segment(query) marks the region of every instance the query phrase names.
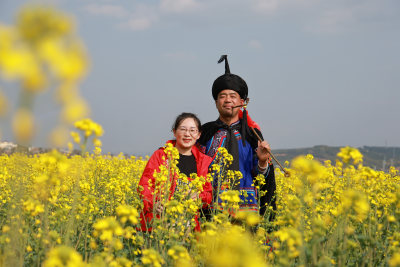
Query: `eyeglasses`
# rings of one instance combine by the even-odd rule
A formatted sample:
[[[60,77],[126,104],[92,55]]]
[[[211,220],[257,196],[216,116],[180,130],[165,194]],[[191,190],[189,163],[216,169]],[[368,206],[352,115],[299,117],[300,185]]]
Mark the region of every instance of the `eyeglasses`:
[[[194,128],[192,128],[188,129],[184,127],[180,127],[176,130],[182,133],[186,133],[187,131],[192,135],[194,135],[198,133],[198,129]]]

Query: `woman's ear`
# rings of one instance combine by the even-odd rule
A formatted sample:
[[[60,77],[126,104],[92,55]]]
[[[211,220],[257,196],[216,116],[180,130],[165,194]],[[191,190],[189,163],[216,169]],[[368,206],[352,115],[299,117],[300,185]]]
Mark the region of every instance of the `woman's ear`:
[[[173,132],[173,134],[176,140],[176,130],[172,130]]]

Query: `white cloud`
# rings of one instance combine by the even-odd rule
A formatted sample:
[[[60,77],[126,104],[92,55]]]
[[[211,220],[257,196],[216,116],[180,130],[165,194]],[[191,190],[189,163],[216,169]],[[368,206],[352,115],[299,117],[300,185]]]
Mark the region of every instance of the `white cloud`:
[[[249,47],[253,49],[261,49],[263,47],[261,42],[257,40],[250,40],[248,44]]]
[[[309,24],[305,28],[310,31],[317,33],[337,33],[345,31],[350,30],[350,26],[356,21],[356,18],[353,10],[349,9],[339,9],[337,10],[330,10],[325,12],[318,18],[313,22]]]
[[[155,23],[159,21],[159,15],[156,8],[152,6],[148,5],[138,5],[134,7],[134,12],[131,12],[127,20],[117,26],[120,28],[136,31],[139,31],[146,30],[152,27]]]
[[[319,3],[322,0],[251,0],[251,1],[250,5],[252,10],[257,13],[266,14],[275,14],[282,10],[307,8]]]
[[[365,1],[365,2],[353,4],[345,4],[343,3],[323,10],[323,9],[318,12],[318,16],[312,17],[305,26],[305,30],[316,33],[339,33],[359,30],[363,28],[368,24],[367,28],[371,27],[372,24],[378,22],[374,20],[377,16],[382,19],[382,15],[391,12],[383,5],[381,5],[375,1]]]
[[[118,5],[102,4],[92,4],[85,6],[85,10],[91,14],[98,15],[108,16],[117,18],[123,20],[115,27],[122,29],[126,29],[135,31],[139,31],[149,29],[158,20],[159,16],[157,11],[155,7],[150,5],[144,5],[142,4],[136,5],[130,10],[123,6]]]
[[[373,0],[354,1],[342,0],[327,1],[319,0],[248,0],[247,4],[249,5],[251,10],[255,16],[261,16],[288,17],[287,22],[296,23],[306,31],[316,33],[338,33],[361,30],[363,27],[367,28],[375,23],[379,23],[378,19],[382,21],[386,18],[393,15],[393,0],[383,0],[379,1]],[[243,8],[246,6],[243,3]]]
[[[160,3],[160,10],[164,12],[176,13],[180,13],[189,12],[198,9],[200,6],[200,4],[194,0],[161,0]]]
[[[149,18],[142,17],[140,18],[132,18],[130,19],[125,23],[121,25],[125,25],[128,28],[135,31],[145,30],[151,27],[153,23],[153,21]]]
[[[385,13],[390,11],[390,0],[383,0],[379,2],[375,0],[354,1],[342,0],[329,1],[317,0],[217,0],[159,0],[148,3],[133,1],[129,5],[125,3],[120,5],[113,3],[87,5],[85,8],[89,13],[113,17],[121,20],[119,27],[136,31],[149,29],[159,23],[172,19],[177,22],[183,22],[182,18],[189,13],[195,22],[205,21],[204,25],[214,22],[226,22],[232,25],[240,22],[243,18],[245,23],[251,23],[253,17],[258,21],[266,19],[283,19],[288,23],[294,23],[306,31],[316,33],[335,33],[356,30],[368,23],[374,23],[376,18],[383,18]],[[259,48],[260,44],[254,42],[247,45],[252,48]]]
[[[91,4],[86,6],[83,8],[91,14],[108,16],[120,18],[125,17],[129,14],[122,6],[114,5],[110,5],[102,4],[104,5],[95,4]]]
[[[256,0],[252,1],[252,9],[257,12],[265,13],[270,14],[274,12],[278,9],[278,7],[282,0]]]

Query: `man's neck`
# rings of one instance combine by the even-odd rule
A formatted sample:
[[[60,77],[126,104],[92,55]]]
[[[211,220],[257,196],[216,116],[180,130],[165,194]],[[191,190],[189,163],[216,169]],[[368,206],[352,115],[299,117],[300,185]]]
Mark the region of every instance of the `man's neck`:
[[[227,125],[229,126],[234,123],[238,121],[239,119],[239,115],[238,115],[234,117],[224,117],[220,116],[219,119]]]

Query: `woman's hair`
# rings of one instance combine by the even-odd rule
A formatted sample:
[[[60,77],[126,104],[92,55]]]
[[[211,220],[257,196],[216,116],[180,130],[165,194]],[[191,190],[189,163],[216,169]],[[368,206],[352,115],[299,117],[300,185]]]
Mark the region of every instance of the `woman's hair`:
[[[188,118],[192,118],[195,122],[199,131],[201,130],[201,124],[200,120],[195,114],[191,113],[184,112],[177,116],[177,117],[173,125],[172,130],[172,131],[176,131],[179,126],[183,120],[187,119]]]

